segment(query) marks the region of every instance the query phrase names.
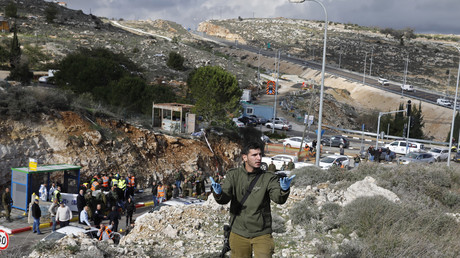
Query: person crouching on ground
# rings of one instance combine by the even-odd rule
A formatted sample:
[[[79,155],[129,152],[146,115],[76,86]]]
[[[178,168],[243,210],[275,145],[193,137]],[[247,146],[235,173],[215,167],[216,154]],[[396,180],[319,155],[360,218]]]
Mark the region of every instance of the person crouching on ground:
[[[263,146],[257,142],[245,144],[241,152],[243,161],[243,166],[229,170],[224,180],[222,186],[210,177],[214,198],[218,204],[226,204],[230,202],[231,231],[229,241],[231,252],[231,257],[252,257],[253,251],[255,257],[271,257],[274,253],[275,246],[272,234],[272,223],[270,201],[280,204],[284,204],[287,200],[290,193],[290,184],[295,175],[290,177],[284,177],[280,179],[273,173],[260,170]],[[257,179],[255,184],[243,205],[240,204],[253,179]]]

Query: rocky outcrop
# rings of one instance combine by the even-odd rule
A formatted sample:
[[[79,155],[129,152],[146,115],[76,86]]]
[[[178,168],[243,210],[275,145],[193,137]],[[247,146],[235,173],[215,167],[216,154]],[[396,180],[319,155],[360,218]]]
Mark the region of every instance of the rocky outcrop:
[[[39,164],[50,164],[67,163],[82,166],[82,175],[88,177],[95,173],[108,173],[112,172],[125,174],[133,170],[141,187],[148,185],[152,179],[169,180],[176,169],[184,169],[187,174],[193,172],[198,166],[209,173],[213,173],[219,169],[226,169],[235,165],[235,157],[240,153],[237,144],[227,141],[224,137],[214,138],[211,144],[215,149],[216,156],[222,165],[216,165],[215,157],[203,140],[169,136],[164,134],[134,126],[124,122],[107,119],[90,119],[79,115],[73,112],[60,112],[53,115],[41,115],[39,122],[6,120],[0,121],[0,177],[2,182],[8,183],[11,177],[10,172],[12,167],[27,166],[29,157],[38,160]]]
[[[368,197],[381,196],[393,202],[400,202],[399,197],[394,193],[388,190],[383,188],[376,185],[376,180],[373,178],[368,176],[363,180],[357,182],[353,184],[345,191],[343,205],[347,205],[356,199],[362,197]]]
[[[197,30],[201,32],[203,32],[209,35],[218,37],[223,38],[230,41],[234,41],[237,40],[239,44],[240,43],[242,44],[246,44],[246,40],[244,40],[241,36],[236,33],[231,33],[227,28],[221,27],[221,26],[206,22],[201,22],[203,23],[200,23]]]

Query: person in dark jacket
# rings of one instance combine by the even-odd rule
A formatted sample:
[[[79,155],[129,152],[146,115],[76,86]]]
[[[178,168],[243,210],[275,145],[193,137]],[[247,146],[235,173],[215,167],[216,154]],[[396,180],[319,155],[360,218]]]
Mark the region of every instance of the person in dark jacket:
[[[107,219],[106,215],[105,217],[102,210],[101,204],[97,204],[97,207],[95,211],[94,210],[93,219],[94,223],[96,228],[100,228],[100,225],[103,219]]]
[[[41,210],[38,203],[39,203],[39,199],[35,199],[34,202],[34,204],[32,206],[32,216],[34,220],[33,225],[33,233],[42,234],[40,231],[40,227],[39,229],[40,224]]]
[[[231,257],[251,257],[253,252],[255,257],[271,257],[274,253],[275,244],[272,235],[272,222],[270,201],[283,205],[287,200],[290,193],[290,185],[292,180],[295,176],[279,178],[276,174],[270,172],[266,172],[260,169],[263,146],[257,142],[249,142],[243,148],[241,152],[244,163],[242,167],[235,168],[228,171],[222,186],[214,181],[213,177],[210,177],[214,197],[217,203],[222,204],[226,204],[230,202],[231,231],[229,239],[231,251]],[[258,176],[258,180],[242,206],[240,203],[251,183]]]
[[[118,211],[116,206],[112,206],[111,211],[107,217],[109,220],[110,221],[109,224],[113,226],[112,229],[113,232],[117,232],[118,228],[119,221],[121,218],[121,217]]]
[[[130,223],[127,222],[132,222],[133,220],[132,218],[133,214],[136,210],[135,204],[134,203],[131,198],[132,197],[129,197],[126,203],[126,213],[127,211],[126,218],[126,226],[127,228]]]
[[[80,214],[82,210],[83,210],[86,205],[86,201],[84,195],[84,190],[82,189],[80,189],[79,194],[77,196],[77,202],[78,216],[78,220],[80,224],[83,224],[80,219]]]
[[[154,206],[155,208],[158,204],[157,195],[158,192],[157,187],[158,189],[157,182],[154,180],[152,183],[152,195]]]
[[[2,195],[2,202],[4,209],[6,213],[6,218],[8,222],[12,222],[10,215],[12,207],[13,201],[11,197],[10,188],[8,187],[6,187],[4,192]]]

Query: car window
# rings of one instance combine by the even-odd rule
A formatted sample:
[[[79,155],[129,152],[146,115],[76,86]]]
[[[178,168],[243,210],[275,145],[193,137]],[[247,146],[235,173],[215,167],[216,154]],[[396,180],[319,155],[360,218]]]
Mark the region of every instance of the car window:
[[[406,146],[406,143],[404,142],[400,142],[400,146]]]
[[[389,145],[393,146],[398,146],[398,142],[394,142]]]
[[[273,157],[273,160],[278,161],[280,161],[284,159],[281,157]]]

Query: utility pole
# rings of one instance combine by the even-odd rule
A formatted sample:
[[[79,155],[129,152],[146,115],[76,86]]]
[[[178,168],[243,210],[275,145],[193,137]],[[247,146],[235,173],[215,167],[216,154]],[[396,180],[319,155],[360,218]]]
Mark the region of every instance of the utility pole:
[[[365,81],[366,69],[367,53],[366,51],[365,54],[364,66],[363,79],[363,85],[365,85]]]
[[[374,47],[372,47],[371,54],[370,63],[369,76],[371,76],[372,69],[373,59],[373,55]]]
[[[277,102],[277,92],[278,84],[279,72],[280,56],[281,50],[278,50],[278,60],[277,62],[275,61],[275,72],[276,76],[275,91],[274,108],[274,113],[272,122],[273,126],[272,129],[272,133],[274,133],[275,127],[276,112]],[[275,51],[275,59],[276,61],[276,55],[277,53]]]

